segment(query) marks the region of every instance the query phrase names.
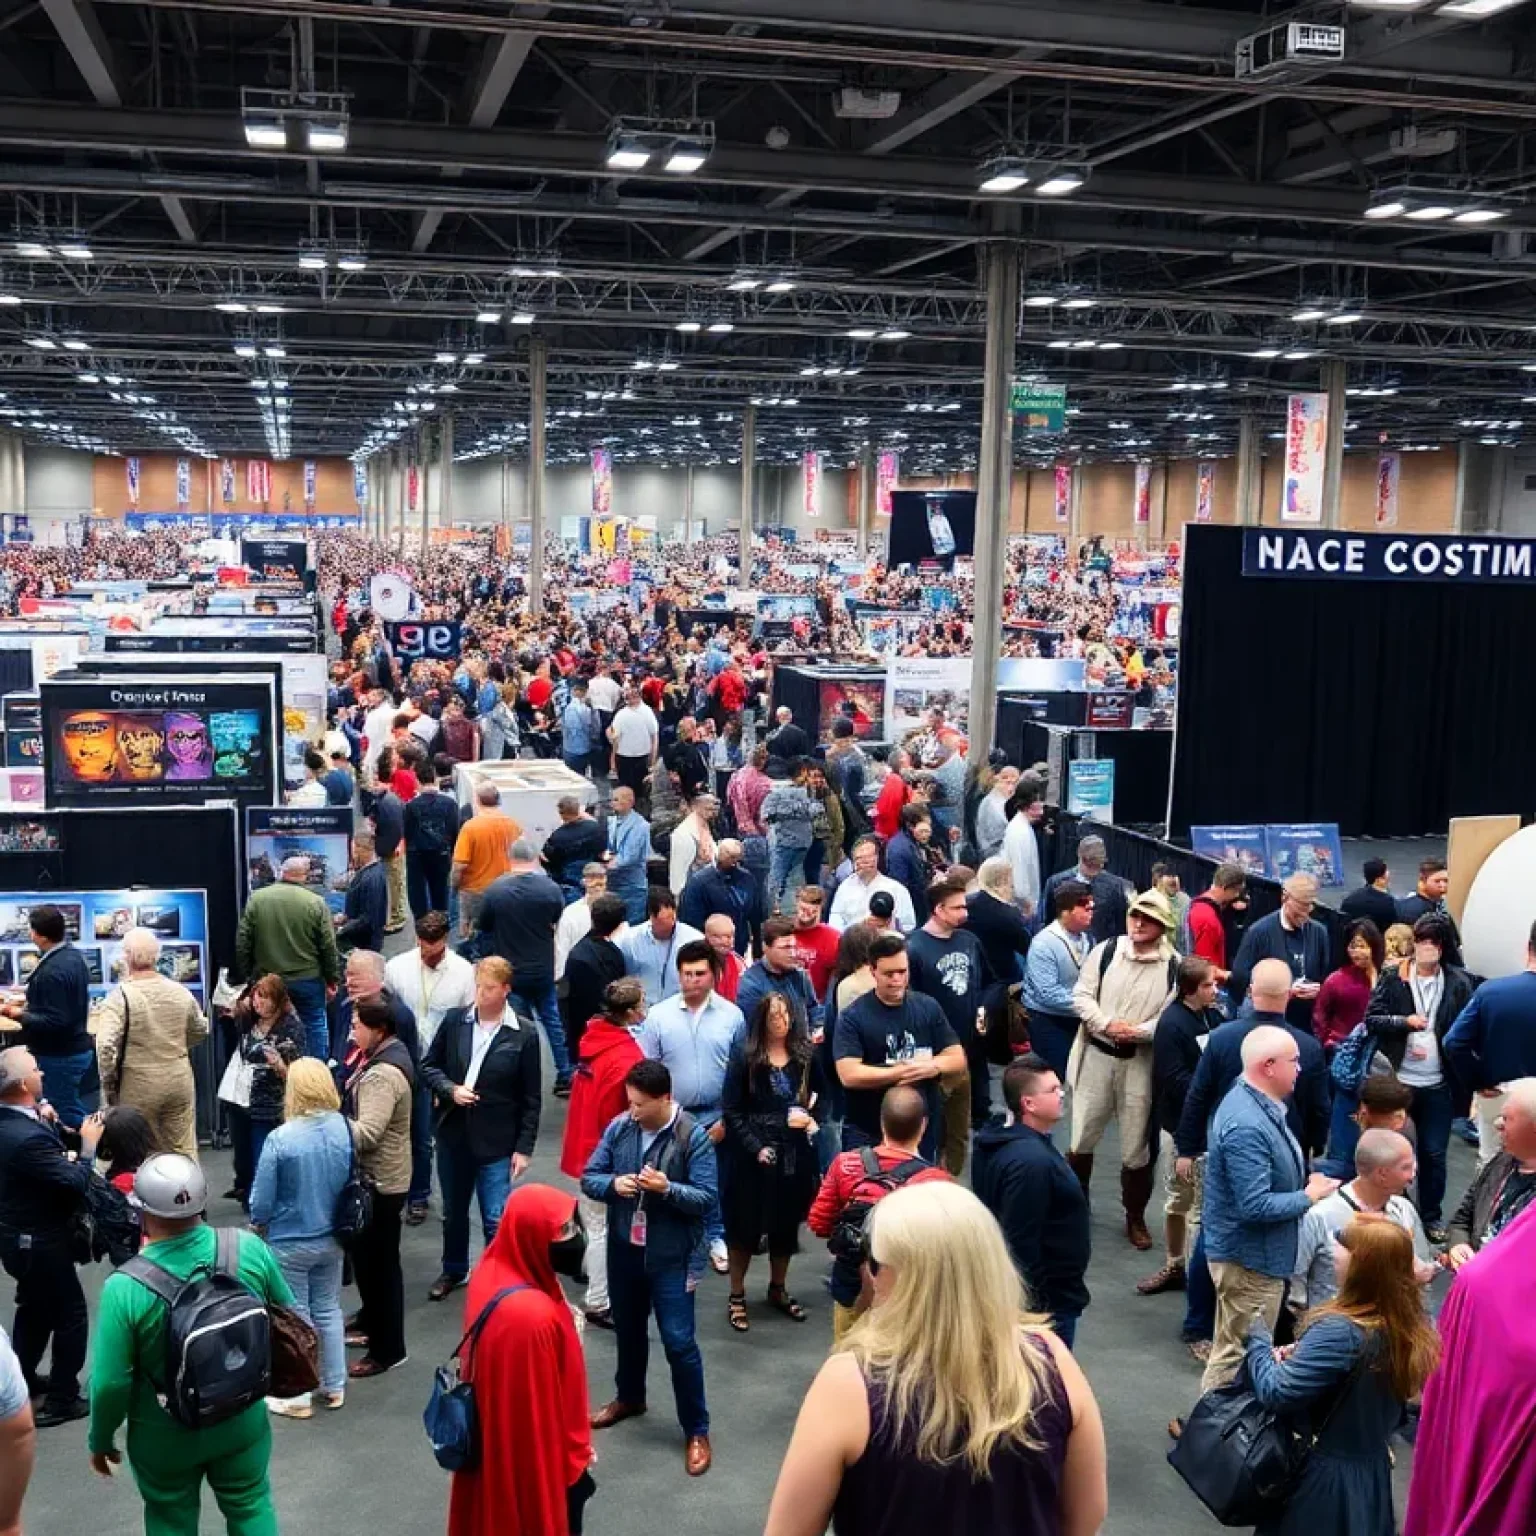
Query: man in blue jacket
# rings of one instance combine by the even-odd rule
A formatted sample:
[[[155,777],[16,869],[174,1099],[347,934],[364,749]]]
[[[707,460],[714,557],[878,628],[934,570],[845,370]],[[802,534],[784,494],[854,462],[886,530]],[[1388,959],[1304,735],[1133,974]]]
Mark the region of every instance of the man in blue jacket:
[[[1031,1053],[1014,1060],[1003,1073],[1003,1094],[1010,1121],[1004,1128],[978,1130],[974,1145],[973,1189],[998,1220],[1033,1304],[1051,1316],[1053,1328],[1071,1349],[1077,1323],[1090,1298],[1084,1279],[1091,1251],[1088,1203],[1080,1182],[1050,1138],[1065,1109],[1064,1090],[1059,1076],[1043,1058]]]
[[[1317,1173],[1308,1177],[1305,1154],[1287,1126],[1285,1104],[1294,1091],[1301,1066],[1301,1053],[1293,1031],[1266,1023],[1248,1032],[1241,1045],[1242,1076],[1217,1110],[1211,1123],[1205,1175],[1203,1215],[1208,1260],[1217,1295],[1216,1333],[1202,1383],[1202,1393],[1224,1384],[1234,1375],[1244,1355],[1247,1330],[1255,1313],[1274,1328],[1288,1277],[1294,1272],[1301,1218],[1313,1204],[1336,1191],[1340,1181]]]
[[[1536,923],[1532,924],[1528,940],[1525,968],[1517,974],[1488,981],[1475,991],[1444,1037],[1442,1049],[1461,1088],[1475,1091],[1474,1111],[1480,1131],[1480,1163],[1487,1164],[1501,1149],[1494,1125],[1503,1106],[1505,1084],[1536,1075]]]
[[[592,1427],[600,1430],[645,1413],[649,1318],[653,1311],[671,1371],[678,1416],[686,1438],[685,1465],[690,1477],[707,1473],[712,1460],[702,1358],[695,1335],[694,1292],[688,1285],[690,1264],[717,1191],[714,1149],[705,1130],[673,1100],[671,1074],[661,1061],[636,1062],[624,1080],[630,1109],[609,1123],[582,1176],[582,1193],[608,1207],[607,1250],[609,1288],[618,1355],[615,1398],[592,1416]]]
[[[1315,879],[1307,874],[1294,874],[1284,882],[1280,910],[1253,923],[1246,932],[1231,965],[1227,986],[1233,1008],[1240,1007],[1249,987],[1251,975],[1258,962],[1266,958],[1280,959],[1289,966],[1292,980],[1285,1010],[1287,1022],[1310,1036],[1314,1002],[1330,969],[1330,942],[1327,928],[1310,916],[1316,904],[1318,889]]]
[[[795,946],[793,920],[775,915],[763,924],[763,958],[747,969],[738,983],[736,1002],[744,1019],[749,1022],[761,1002],[773,992],[783,995],[792,1013],[812,1036],[823,1027],[823,1009],[813,990],[808,974],[800,965]]]
[[[1320,1154],[1326,1149],[1330,1114],[1330,1090],[1323,1050],[1313,1035],[1290,1024],[1284,1011],[1291,992],[1291,972],[1284,960],[1262,959],[1253,968],[1250,989],[1252,1011],[1216,1028],[1209,1036],[1186,1096],[1174,1139],[1181,1164],[1206,1152],[1208,1128],[1218,1108],[1242,1074],[1242,1050],[1245,1039],[1259,1027],[1278,1026],[1286,1029],[1298,1046],[1299,1074],[1284,1107],[1289,1131],[1306,1152]],[[1189,1177],[1192,1170],[1180,1169],[1180,1177]]]
[[[902,807],[900,814],[900,829],[886,847],[886,871],[888,876],[906,889],[911,899],[917,923],[926,921],[928,914],[926,891],[930,879],[924,848],[932,835],[932,821],[928,806],[920,803],[910,803]]]
[[[726,838],[718,842],[714,863],[695,870],[688,878],[680,895],[679,915],[682,922],[702,932],[709,916],[724,915],[731,918],[735,927],[735,949],[742,955],[747,954],[749,941],[757,942],[765,915],[763,885],[755,873],[744,864],[744,846],[739,840]]]

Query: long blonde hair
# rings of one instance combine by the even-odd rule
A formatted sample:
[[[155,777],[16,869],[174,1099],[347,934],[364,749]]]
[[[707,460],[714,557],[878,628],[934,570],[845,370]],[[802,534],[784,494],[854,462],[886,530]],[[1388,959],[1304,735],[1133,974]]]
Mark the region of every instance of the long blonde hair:
[[[1033,1431],[1036,1416],[1051,1393],[1045,1353],[1021,1340],[1021,1327],[1038,1329],[1045,1319],[1029,1313],[1022,1285],[997,1222],[974,1194],[954,1182],[931,1181],[894,1190],[874,1207],[867,1223],[873,1259],[893,1272],[891,1290],[848,1334],[843,1346],[883,1389],[896,1443],[914,1443],[918,1459],[941,1466],[965,1457],[976,1477],[987,1475],[994,1452],[1006,1442],[1038,1450]]]

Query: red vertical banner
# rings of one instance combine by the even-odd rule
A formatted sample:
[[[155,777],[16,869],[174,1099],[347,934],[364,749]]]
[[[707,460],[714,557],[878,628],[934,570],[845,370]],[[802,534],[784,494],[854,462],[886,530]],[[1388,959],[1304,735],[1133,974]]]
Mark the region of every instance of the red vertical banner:
[[[886,451],[879,454],[877,463],[875,511],[878,515],[889,518],[892,514],[892,494],[899,479],[900,457],[896,451]]]
[[[1055,468],[1055,494],[1054,503],[1055,521],[1059,524],[1068,524],[1070,519],[1072,492],[1072,469],[1070,465],[1058,464]]]
[[[407,479],[408,508],[412,512],[417,511],[420,488],[420,473],[419,466],[413,463],[409,467]]]
[[[802,458],[802,507],[805,517],[819,518],[821,514],[822,457],[818,451],[806,451]]]
[[[1375,512],[1375,525],[1381,528],[1395,527],[1397,523],[1402,459],[1399,453],[1385,453],[1380,456],[1378,464],[1377,490]]]
[[[1133,523],[1138,526],[1148,526],[1150,521],[1151,463],[1146,461],[1138,461],[1135,466],[1135,485],[1133,515]]]
[[[1212,461],[1201,461],[1198,466],[1197,475],[1195,521],[1201,523],[1209,523],[1213,517],[1215,465]]]

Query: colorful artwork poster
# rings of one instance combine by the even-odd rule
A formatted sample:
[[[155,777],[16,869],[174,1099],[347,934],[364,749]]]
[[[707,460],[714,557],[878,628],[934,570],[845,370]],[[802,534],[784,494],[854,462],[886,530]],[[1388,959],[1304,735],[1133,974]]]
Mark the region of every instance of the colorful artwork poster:
[[[334,913],[342,912],[344,904],[344,888],[349,868],[353,814],[349,807],[280,807],[250,806],[246,808],[246,856],[247,890],[248,894],[276,882],[286,858],[305,857],[308,869],[305,885],[323,898]]]
[[[0,705],[0,720],[3,724],[5,740],[5,766],[9,768],[41,769],[44,761],[44,739],[41,722],[41,706],[36,695],[6,695]]]
[[[967,658],[893,657],[889,661],[886,676],[886,723],[891,739],[898,741],[926,725],[927,710],[941,708],[946,719],[965,735],[968,730],[969,696],[971,661]]]
[[[301,540],[288,541],[244,538],[241,542],[241,562],[265,581],[301,582],[309,568],[307,544]]]
[[[612,510],[613,468],[611,451],[606,448],[595,448],[591,452],[592,500],[592,514],[601,520],[610,517]],[[612,552],[611,545],[608,552]]]
[[[1388,528],[1397,526],[1402,459],[1399,453],[1389,453],[1379,456],[1375,511],[1375,523],[1378,528]]]
[[[1268,877],[1271,873],[1265,827],[1261,825],[1228,824],[1190,827],[1193,853],[1219,863],[1235,863],[1247,874],[1256,877]]]
[[[1136,526],[1148,526],[1150,521],[1151,475],[1152,465],[1146,461],[1139,461],[1135,467],[1133,521]]]
[[[200,1007],[206,1009],[209,986],[207,898],[204,890],[160,890],[137,888],[124,891],[50,891],[8,892],[0,897],[0,986],[24,986],[40,959],[30,931],[30,912],[41,905],[55,906],[64,916],[67,937],[83,957],[87,968],[89,1004],[92,1013],[128,972],[121,943],[131,929],[148,928],[161,942],[157,969],[189,988]]]
[[[40,691],[50,807],[102,808],[114,804],[186,803],[225,797],[270,805],[276,797],[277,762],[273,681],[268,677],[235,680],[183,678],[168,680],[49,682]]]
[[[1269,868],[1273,878],[1282,881],[1295,873],[1311,875],[1322,888],[1342,884],[1344,868],[1339,828],[1337,824],[1270,824],[1264,828]]]
[[[893,507],[892,496],[900,477],[900,454],[893,451],[882,451],[877,458],[875,510],[877,515],[888,518],[892,516]]]
[[[1325,450],[1328,414],[1328,396],[1322,392],[1290,395],[1287,410],[1284,471],[1282,482],[1281,521],[1291,523],[1321,523],[1324,486]]]
[[[883,678],[873,677],[856,679],[822,680],[819,685],[819,734],[822,739],[827,739],[833,721],[841,717],[853,721],[855,739],[863,740],[882,740],[885,719]]]
[[[1216,467],[1212,461],[1201,461],[1198,466],[1197,474],[1195,522],[1206,523],[1211,522],[1213,517]]]
[[[58,853],[63,851],[63,837],[59,818],[33,815],[2,815],[0,819],[0,857],[7,856]]]

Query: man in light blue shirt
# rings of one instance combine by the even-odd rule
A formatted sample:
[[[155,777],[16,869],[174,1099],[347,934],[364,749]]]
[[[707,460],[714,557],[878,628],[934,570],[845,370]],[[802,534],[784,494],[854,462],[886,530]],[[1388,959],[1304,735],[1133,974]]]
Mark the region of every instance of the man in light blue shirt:
[[[585,680],[579,678],[571,685],[571,696],[562,713],[562,756],[565,763],[574,772],[585,775],[593,765],[592,759],[598,738],[598,722],[596,713],[588,701],[588,686]]]
[[[626,922],[640,924],[646,916],[647,879],[646,871],[651,849],[649,824],[635,811],[635,796],[632,787],[620,786],[613,791],[611,809],[607,825],[608,848],[610,856],[608,867],[608,891],[625,902]]]
[[[1095,900],[1088,884],[1072,879],[1058,885],[1051,896],[1057,919],[1035,936],[1026,958],[1022,1000],[1029,1013],[1031,1046],[1065,1082],[1070,1051],[1079,1026],[1072,999],[1077,977],[1093,943],[1091,932]]]
[[[619,945],[629,974],[642,982],[648,1004],[656,1004],[678,992],[680,985],[678,966],[679,951],[690,942],[703,940],[702,932],[678,921],[675,897],[665,887],[650,888],[644,906],[645,923],[631,931]],[[679,1092],[677,1100],[692,1109],[691,1101],[684,1100]],[[610,872],[610,894],[613,888]]]
[[[704,1127],[717,1150],[723,1139],[722,1098],[727,1065],[746,1035],[742,1010],[716,993],[718,959],[708,942],[696,936],[678,946],[675,962],[679,991],[652,1006],[635,1036],[646,1057],[663,1062],[671,1074],[674,1099]],[[704,1227],[711,1262],[717,1271],[725,1274],[728,1260],[720,1204],[718,1198]]]

